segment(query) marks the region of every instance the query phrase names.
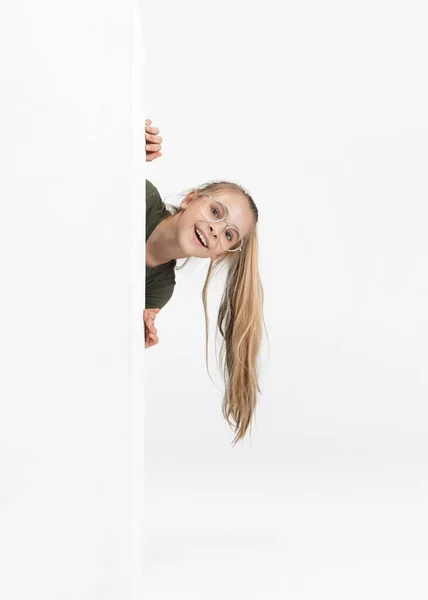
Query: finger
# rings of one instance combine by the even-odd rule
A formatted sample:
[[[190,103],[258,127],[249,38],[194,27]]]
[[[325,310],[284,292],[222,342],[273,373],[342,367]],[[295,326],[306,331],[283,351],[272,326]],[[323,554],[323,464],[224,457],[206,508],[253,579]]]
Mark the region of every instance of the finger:
[[[145,127],[146,135],[158,135],[160,131],[159,128],[155,127],[152,127],[146,124]]]
[[[145,340],[145,348],[150,347],[156,343],[156,340],[157,336],[153,337],[152,337],[149,335],[148,335]]]
[[[150,332],[154,332],[155,329],[157,331],[154,325],[153,320],[150,320],[150,319],[146,322],[146,326],[147,328]]]
[[[158,151],[161,149],[160,147],[163,142],[161,137],[159,135],[158,137],[151,139],[146,139],[146,141],[145,145],[146,151]]]
[[[152,133],[148,133],[147,130],[145,134],[145,139],[150,142],[157,143],[161,143],[163,140],[162,136],[156,134],[156,135]],[[159,133],[159,130],[157,130],[157,133]]]
[[[150,348],[159,343],[159,339],[158,338],[156,339],[150,339],[145,345],[145,349]]]
[[[154,320],[152,319],[151,319],[148,326],[151,332],[152,332],[156,333],[157,331],[157,330],[154,324]]]
[[[148,320],[146,323],[147,328],[152,332],[156,333],[157,331],[157,330],[154,324],[154,320],[152,319],[148,319]]]
[[[150,162],[162,156],[162,153],[160,152],[156,153],[147,153],[146,156],[146,162]]]
[[[146,321],[145,324],[145,334],[146,338],[150,333],[157,333],[157,330],[153,323],[149,321]]]
[[[160,308],[145,308],[143,312],[144,315],[149,315],[150,317],[150,314],[158,314],[160,310]]]
[[[148,317],[147,316],[144,320],[145,332],[147,333],[145,334],[153,332],[156,333],[157,330],[156,327],[154,326],[153,319],[151,319]],[[156,329],[156,331],[154,331],[155,329]]]
[[[159,343],[159,339],[156,335],[155,337],[151,338],[148,339],[145,345],[145,348],[149,348]]]
[[[146,133],[145,145],[146,147],[151,144],[160,144],[163,142],[163,138],[160,136],[154,136],[147,134]]]
[[[146,309],[145,312],[145,320],[150,319],[151,319],[153,322],[156,317],[160,309],[150,310],[152,309]]]
[[[146,152],[159,152],[161,149],[161,144],[146,144]]]

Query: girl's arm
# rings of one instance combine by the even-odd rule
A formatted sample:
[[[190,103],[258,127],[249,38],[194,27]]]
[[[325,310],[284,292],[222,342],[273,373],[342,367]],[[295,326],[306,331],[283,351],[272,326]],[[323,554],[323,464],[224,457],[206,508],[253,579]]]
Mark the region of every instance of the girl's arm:
[[[159,129],[150,126],[152,122],[150,119],[146,119],[145,123],[146,155],[146,162],[149,162],[161,156],[161,143],[163,140],[161,136],[159,136]],[[161,308],[150,308],[143,311],[143,318],[145,322],[145,347],[146,349],[155,345],[160,341],[157,335],[157,330],[154,324],[154,320]]]

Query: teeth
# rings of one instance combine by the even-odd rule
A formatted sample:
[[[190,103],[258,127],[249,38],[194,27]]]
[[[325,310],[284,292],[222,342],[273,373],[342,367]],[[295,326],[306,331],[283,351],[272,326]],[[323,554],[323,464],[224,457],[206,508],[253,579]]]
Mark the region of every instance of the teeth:
[[[207,243],[202,233],[196,228],[196,231],[199,236],[200,237],[202,242],[205,247],[207,247]]]

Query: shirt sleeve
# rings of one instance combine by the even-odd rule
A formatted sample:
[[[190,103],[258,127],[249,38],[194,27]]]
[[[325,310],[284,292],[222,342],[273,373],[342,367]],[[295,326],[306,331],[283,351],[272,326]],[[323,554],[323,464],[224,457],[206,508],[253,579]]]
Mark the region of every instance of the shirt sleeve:
[[[151,271],[149,276],[146,271],[145,294],[145,308],[163,308],[169,301],[173,295],[175,283],[174,271],[172,267],[169,272],[167,268]],[[157,189],[150,181],[146,179],[146,243],[148,238],[148,234],[151,233],[153,226],[159,222],[167,212]]]
[[[166,283],[154,286],[152,290],[146,284],[146,291],[145,308],[157,308],[161,309],[168,303],[172,296],[174,291],[175,283]]]

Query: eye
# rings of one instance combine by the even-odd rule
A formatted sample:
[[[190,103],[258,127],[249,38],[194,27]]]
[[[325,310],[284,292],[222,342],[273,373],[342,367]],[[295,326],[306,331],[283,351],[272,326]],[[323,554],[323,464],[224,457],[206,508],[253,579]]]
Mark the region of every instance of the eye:
[[[217,213],[217,215],[219,214],[217,209],[213,207],[211,209],[212,214],[213,212],[213,211]],[[214,217],[215,215],[217,219],[217,217],[215,214]]]

